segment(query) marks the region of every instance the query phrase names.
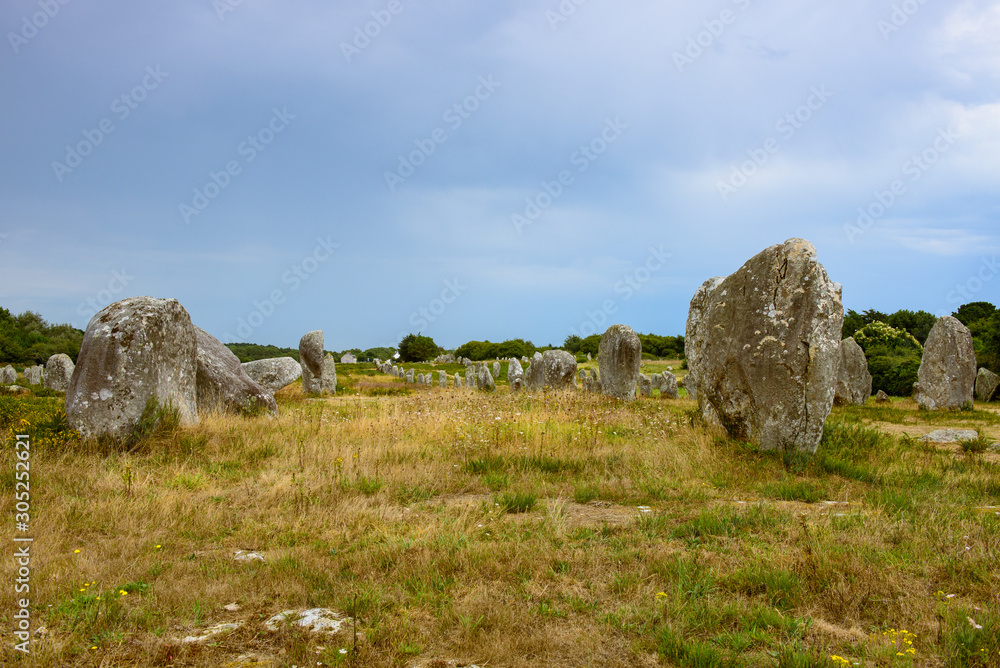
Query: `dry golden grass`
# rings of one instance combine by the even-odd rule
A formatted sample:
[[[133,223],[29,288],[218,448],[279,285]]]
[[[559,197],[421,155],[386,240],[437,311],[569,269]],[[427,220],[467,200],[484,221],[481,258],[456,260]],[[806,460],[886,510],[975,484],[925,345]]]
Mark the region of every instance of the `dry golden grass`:
[[[38,446],[32,453],[32,616],[47,628],[27,657],[13,651],[13,586],[0,588],[2,665],[47,666],[405,666],[471,663],[493,666],[827,666],[834,654],[866,666],[1000,665],[1000,515],[1000,474],[994,462],[878,433],[860,425],[915,419],[918,426],[949,421],[904,408],[893,414],[870,408],[836,409],[816,458],[781,457],[711,434],[695,419],[694,402],[645,399],[626,404],[584,394],[492,394],[407,386],[384,376],[345,377],[346,393],[322,400],[302,396],[300,385],[279,392],[279,418],[207,417],[196,427],[159,436],[128,453],[71,442]],[[262,622],[281,610],[327,607],[357,618],[358,635],[314,636],[298,630],[267,631]],[[203,644],[182,644],[179,639],[224,621],[244,626]],[[4,449],[1,508],[13,517],[12,447]],[[884,633],[892,628],[916,633],[914,653],[898,657]],[[981,410],[951,417],[994,429],[1000,416]],[[264,562],[235,562],[236,550],[258,550]],[[532,507],[525,512],[505,512],[501,503],[515,497]],[[0,581],[13,583],[17,564],[0,561]]]

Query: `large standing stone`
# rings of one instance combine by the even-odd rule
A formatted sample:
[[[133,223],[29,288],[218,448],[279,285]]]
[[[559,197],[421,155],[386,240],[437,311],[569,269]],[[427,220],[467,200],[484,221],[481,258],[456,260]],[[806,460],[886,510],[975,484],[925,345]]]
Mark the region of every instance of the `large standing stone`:
[[[304,334],[299,343],[300,362],[302,370],[303,390],[306,394],[322,394],[322,379],[324,368],[324,334],[322,330],[315,330]]]
[[[282,357],[257,360],[242,364],[243,369],[251,379],[272,395],[279,390],[295,382],[302,374],[302,368],[299,362],[291,357]]]
[[[841,341],[839,369],[834,402],[838,405],[863,405],[871,395],[872,389],[872,379],[864,352],[851,336]]]
[[[671,371],[663,371],[660,375],[661,379],[660,388],[660,397],[662,398],[679,399],[679,390],[677,380]]]
[[[701,286],[692,299],[685,339],[689,367],[688,382],[693,379],[702,413],[709,422],[717,421],[735,438],[755,442],[765,449],[814,452],[822,436],[824,423],[832,407],[840,355],[840,335],[843,318],[840,285],[832,282],[816,257],[814,245],[799,238],[763,250],[726,279],[711,279]]]
[[[602,391],[605,395],[629,401],[635,399],[637,382],[639,382],[642,350],[641,343],[638,336],[629,326],[616,324],[609,327],[602,336],[600,340],[598,356],[598,365],[602,382]]]
[[[80,348],[77,366],[68,387],[65,408],[70,426],[85,437],[109,436],[117,438],[127,437],[142,415],[149,399],[154,399],[160,405],[170,404],[178,410],[181,425],[197,424],[197,343],[195,329],[186,310],[177,300],[133,297],[109,305],[94,316],[89,323]],[[46,368],[46,381],[54,371]]]
[[[64,353],[59,353],[51,356],[47,361],[44,374],[44,387],[54,390],[65,392],[68,390],[75,369],[75,365],[70,357]]]
[[[993,401],[997,395],[997,388],[1000,387],[1000,376],[984,367],[979,369],[977,376],[975,387],[976,398],[982,401]]]
[[[0,371],[0,384],[7,385],[15,384],[17,380],[17,373],[13,366],[8,364]]]
[[[915,386],[915,398],[920,408],[927,410],[958,410],[972,406],[977,372],[976,361],[971,333],[965,325],[951,315],[937,319],[926,340],[918,373],[918,382]]]
[[[529,389],[541,389],[547,387],[554,390],[574,388],[577,364],[575,357],[571,354],[562,350],[549,350],[542,354],[536,352],[530,365],[524,376],[525,386]]]
[[[263,411],[277,413],[276,403],[272,395],[251,379],[242,366],[235,354],[218,340],[200,328],[195,327],[197,347],[197,402],[199,413],[214,411],[254,414]]]
[[[25,369],[24,375],[27,382],[31,385],[40,385],[43,383],[44,375],[44,368],[40,365],[36,365]]]

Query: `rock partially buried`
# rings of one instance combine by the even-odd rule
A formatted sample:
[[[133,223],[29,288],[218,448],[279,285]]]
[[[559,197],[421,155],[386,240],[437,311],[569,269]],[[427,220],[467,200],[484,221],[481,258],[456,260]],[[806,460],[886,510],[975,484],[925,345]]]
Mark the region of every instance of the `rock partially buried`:
[[[264,359],[243,363],[242,367],[248,376],[265,390],[273,395],[277,391],[295,382],[302,374],[302,368],[298,361],[291,357]]]
[[[757,443],[764,450],[815,452],[822,436],[824,423],[833,405],[840,352],[840,338],[843,316],[840,285],[832,282],[816,257],[814,245],[799,238],[763,250],[726,279],[712,279],[701,286],[691,302],[685,342],[688,349],[689,380],[692,375],[702,413],[708,421],[716,418],[732,437]]]
[[[971,407],[973,403],[977,369],[971,333],[959,320],[951,316],[946,316],[939,319],[932,328],[925,342],[921,364],[918,373],[918,382],[915,386],[915,399],[922,410],[959,410]]]
[[[942,430],[935,430],[923,436],[920,440],[927,442],[942,443],[950,443],[976,439],[979,435],[977,431],[973,430],[948,429]]]
[[[650,377],[644,374],[640,374],[638,380],[638,386],[639,392],[641,396],[647,397],[651,396],[651,389],[652,385]]]
[[[997,397],[997,390],[1000,385],[1000,376],[983,367],[979,369],[977,376],[975,387],[975,393],[978,400],[986,402],[995,400]]]
[[[637,334],[628,325],[616,324],[609,327],[602,336],[599,343],[598,364],[602,381],[602,391],[605,395],[628,401],[635,400],[637,383],[639,382],[642,350],[641,343]]]
[[[875,403],[882,404],[891,402],[890,398],[884,391],[879,389],[875,396]]]
[[[0,371],[0,384],[8,385],[16,383],[17,379],[17,373],[13,366],[8,364]]]
[[[197,347],[197,400],[199,413],[215,411],[248,414],[256,414],[262,412],[278,413],[276,403],[272,395],[261,387],[247,375],[235,354],[218,340],[200,328],[195,327]]]
[[[66,392],[70,386],[70,382],[75,370],[75,366],[71,358],[63,352],[50,356],[46,363],[44,375],[44,387],[57,391]]]
[[[349,352],[342,355],[340,362],[346,364],[353,364],[357,363],[357,358],[351,353]]]
[[[197,424],[197,345],[195,329],[186,310],[177,300],[135,297],[116,302],[103,309],[90,320],[81,345],[77,366],[67,390],[65,409],[70,426],[86,438],[104,436],[123,438],[128,437],[151,399],[160,405],[170,404],[177,410],[181,425]]]
[[[839,368],[834,402],[838,405],[863,405],[871,395],[872,379],[864,352],[852,337],[848,337],[841,342]]]
[[[265,627],[271,631],[276,631],[287,625],[299,626],[315,633],[337,633],[344,626],[351,623],[351,618],[326,608],[314,608],[300,611],[287,610],[273,616],[264,623]]]

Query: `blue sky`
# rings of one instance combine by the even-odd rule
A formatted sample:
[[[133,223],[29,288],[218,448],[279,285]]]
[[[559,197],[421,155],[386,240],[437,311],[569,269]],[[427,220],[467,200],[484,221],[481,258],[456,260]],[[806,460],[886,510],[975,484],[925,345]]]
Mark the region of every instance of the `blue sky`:
[[[969,300],[999,301],[1000,197],[1000,2],[845,1],[834,3],[752,0],[687,1],[517,0],[492,4],[439,0],[382,0],[338,4],[308,0],[180,0],[171,3],[10,0],[0,8],[0,112],[0,305],[84,328],[95,309],[131,294],[178,298],[198,325],[222,339],[295,346],[304,331],[324,329],[328,350],[389,345],[418,330],[449,348],[473,340],[522,337],[546,345],[622,322],[641,332],[683,334],[690,296],[707,277],[729,274],[759,250],[794,236],[812,240],[832,279],[843,284],[845,309],[922,309],[943,315]]]

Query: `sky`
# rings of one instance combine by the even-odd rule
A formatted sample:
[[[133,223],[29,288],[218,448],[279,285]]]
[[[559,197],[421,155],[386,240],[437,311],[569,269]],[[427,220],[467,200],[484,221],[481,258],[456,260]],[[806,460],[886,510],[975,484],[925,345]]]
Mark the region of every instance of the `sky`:
[[[944,316],[970,300],[998,302],[1000,264],[1000,1],[846,0],[830,4],[789,0],[513,0],[491,3],[444,0],[201,0],[151,1],[6,0],[0,8],[0,306],[84,329],[95,311],[125,296],[178,298],[196,324],[222,340],[296,346],[303,332],[322,328],[329,351],[395,345],[405,334],[421,332],[448,349],[470,340],[525,339],[558,346],[569,334],[589,335],[621,322],[642,333],[683,334],[690,298],[703,280],[732,273],[760,250],[795,236],[811,240],[833,281],[843,284],[844,309],[921,309]]]

